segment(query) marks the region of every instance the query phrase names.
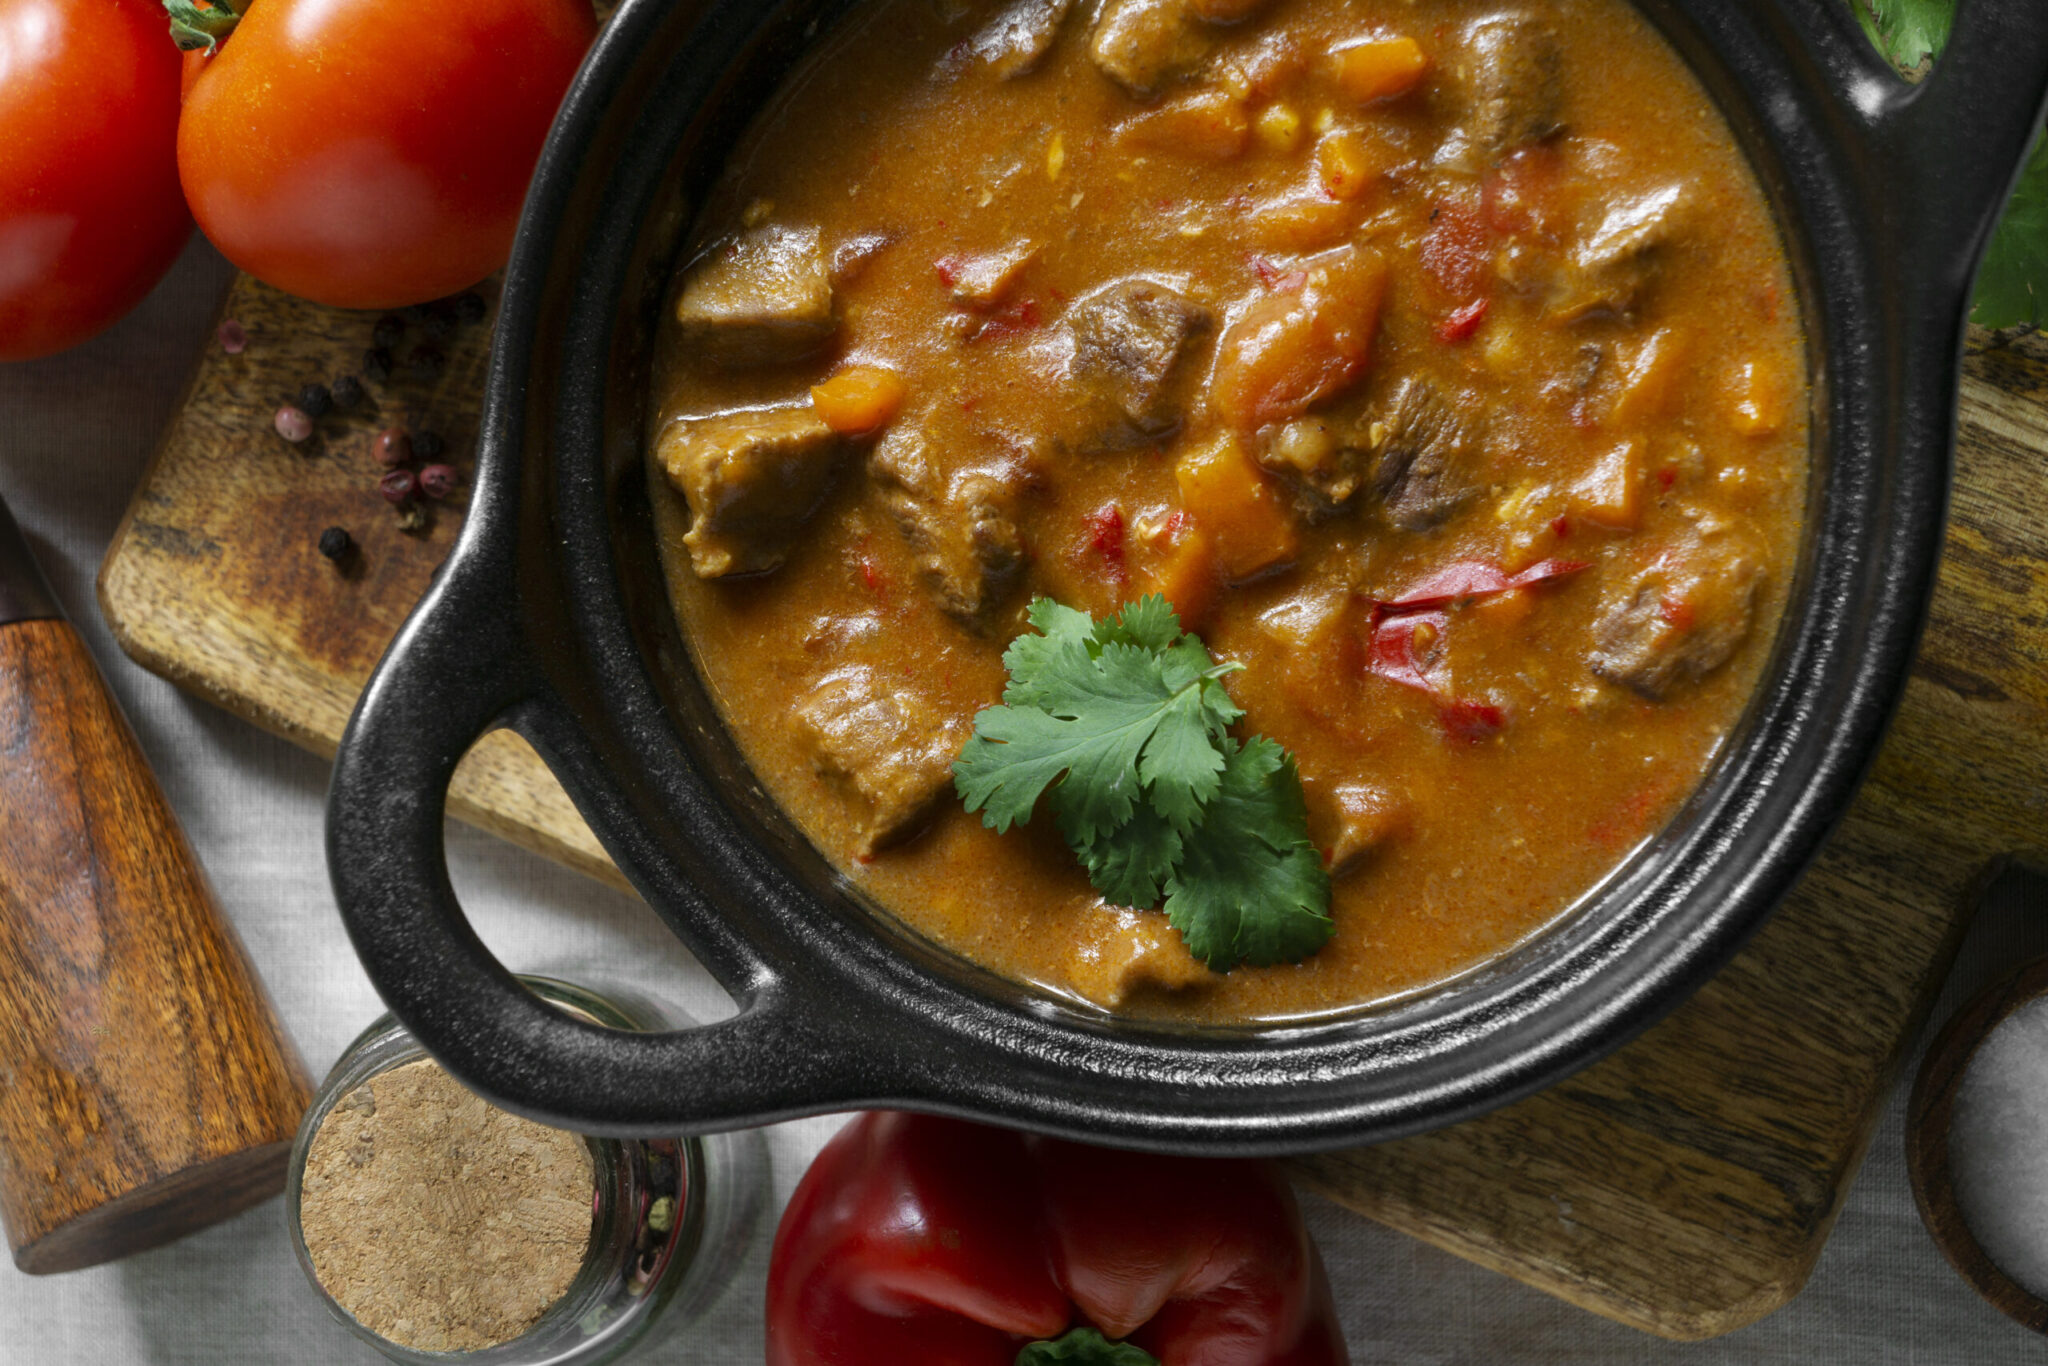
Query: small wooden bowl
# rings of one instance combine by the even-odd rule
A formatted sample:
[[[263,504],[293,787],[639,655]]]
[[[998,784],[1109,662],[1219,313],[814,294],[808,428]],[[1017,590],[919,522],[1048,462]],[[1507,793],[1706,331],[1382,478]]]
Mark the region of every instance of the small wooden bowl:
[[[2048,991],[2048,957],[2032,960],[1975,996],[1948,1021],[1931,1045],[1917,1075],[1909,1103],[1905,1134],[1909,1179],[1923,1223],[1950,1263],[1983,1297],[2008,1316],[2039,1333],[2048,1334],[2048,1302],[2014,1281],[1984,1251],[1966,1224],[1956,1202],[1950,1167],[1949,1136],[1956,1093],[1982,1042],[2015,1010]]]

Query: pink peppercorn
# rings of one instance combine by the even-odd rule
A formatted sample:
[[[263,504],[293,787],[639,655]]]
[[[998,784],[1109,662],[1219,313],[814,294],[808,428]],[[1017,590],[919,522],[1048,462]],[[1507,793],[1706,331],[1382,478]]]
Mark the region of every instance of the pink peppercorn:
[[[395,468],[409,464],[413,458],[413,449],[410,436],[403,428],[392,427],[381,431],[375,439],[373,447],[375,457],[380,465],[389,468]]]
[[[446,498],[456,487],[457,475],[452,466],[444,463],[427,464],[419,471],[418,480],[420,490],[426,497],[438,501]]]
[[[273,420],[274,427],[278,434],[286,440],[295,444],[307,440],[314,432],[313,422],[309,415],[298,407],[287,404],[277,410]]]
[[[385,499],[392,504],[402,504],[410,500],[417,490],[418,482],[413,472],[403,469],[395,469],[383,476],[379,484],[380,491]]]
[[[246,348],[248,338],[244,326],[234,319],[230,318],[222,321],[217,331],[217,336],[223,351],[229,355],[239,354]]]

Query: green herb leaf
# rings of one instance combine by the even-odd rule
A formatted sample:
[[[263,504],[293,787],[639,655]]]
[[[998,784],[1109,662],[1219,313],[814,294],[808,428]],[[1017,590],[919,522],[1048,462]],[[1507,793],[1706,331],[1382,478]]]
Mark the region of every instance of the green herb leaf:
[[[1292,757],[1271,740],[1258,735],[1240,747],[1230,740],[1220,790],[1208,806],[1200,828],[1188,838],[1181,861],[1170,882],[1164,909],[1192,953],[1220,972],[1241,961],[1257,966],[1296,961],[1318,950],[1335,927],[1327,912],[1331,885],[1320,856],[1308,838],[1301,783]]]
[[[1184,633],[1169,603],[1154,594],[1099,622],[1046,598],[1032,602],[1028,618],[1037,629],[1014,640],[1003,656],[1010,673],[1003,704],[982,711],[952,770],[962,803],[998,832],[1029,821],[1042,798],[1098,891],[1112,903],[1143,908],[1161,903],[1195,955],[1220,972],[1242,961],[1264,964],[1299,959],[1329,938],[1329,880],[1308,837],[1299,775],[1284,749],[1259,736],[1242,746],[1226,732],[1242,715],[1219,681],[1238,665],[1216,663],[1199,637]]]
[[[1159,1366],[1157,1358],[1128,1342],[1112,1342],[1091,1326],[1071,1330],[1059,1338],[1031,1343],[1020,1350],[1014,1366]]]
[[[1972,320],[1992,329],[2026,325],[2039,326],[2048,320],[2048,136],[2038,136],[2003,216],[1987,248],[1976,283]]]
[[[1142,794],[1165,819],[1184,831],[1217,785],[1223,762],[1213,743],[1240,713],[1216,680],[1236,666],[1215,666],[1197,640],[1201,669],[1189,651],[1130,643],[1157,640],[1161,627],[1153,611],[1113,618],[1099,628],[1084,615],[1042,599],[1032,605],[1031,618],[1043,634],[1019,637],[1004,654],[1012,678],[1003,704],[977,714],[974,733],[953,766],[956,787],[969,811],[982,810],[985,824],[999,832],[1026,821],[1048,787],[1069,840],[1090,844],[1130,820]],[[1172,637],[1179,637],[1178,621],[1159,598]]]
[[[1091,838],[1080,838],[1063,818],[1062,830],[1089,875],[1092,884],[1111,904],[1148,908],[1159,903],[1175,866],[1181,861],[1184,844],[1183,836],[1170,822],[1147,806],[1135,809],[1131,820],[1114,830]]]
[[[1885,58],[1908,75],[1917,71],[1925,60],[1938,53],[1946,41],[1955,8],[1955,0],[1850,0],[1867,35]]]

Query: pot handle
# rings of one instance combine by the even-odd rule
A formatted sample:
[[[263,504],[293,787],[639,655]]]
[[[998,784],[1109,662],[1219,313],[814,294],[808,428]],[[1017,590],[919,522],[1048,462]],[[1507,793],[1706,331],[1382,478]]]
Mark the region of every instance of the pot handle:
[[[1851,99],[1871,121],[1877,176],[1901,207],[1907,262],[1944,273],[1924,282],[1950,297],[1966,295],[1983,249],[2018,176],[2023,157],[2042,126],[2048,95],[2048,14],[2038,0],[1960,0],[1948,42],[1924,81],[1907,86],[1877,58],[1878,77],[1850,83]],[[1869,44],[1851,23],[1852,37],[1869,51]],[[1838,0],[1825,0],[1846,12]]]
[[[674,1136],[684,1115],[690,1132],[711,1132],[870,1103],[879,1092],[872,1070],[883,1061],[870,1038],[861,1057],[845,1044],[854,1022],[812,1000],[799,1005],[789,984],[711,915],[696,916],[688,942],[738,1000],[738,1014],[717,1023],[666,1033],[625,1033],[574,1020],[530,994],[479,940],[466,918],[448,876],[444,832],[447,789],[459,761],[479,736],[506,724],[542,738],[544,752],[573,732],[551,687],[529,660],[516,609],[482,590],[516,580],[483,571],[471,558],[450,569],[409,618],[358,703],[337,754],[328,800],[327,843],[330,876],[353,946],[387,1006],[450,1071],[501,1107],[577,1131],[629,1136]],[[578,756],[566,756],[570,767],[588,772]]]

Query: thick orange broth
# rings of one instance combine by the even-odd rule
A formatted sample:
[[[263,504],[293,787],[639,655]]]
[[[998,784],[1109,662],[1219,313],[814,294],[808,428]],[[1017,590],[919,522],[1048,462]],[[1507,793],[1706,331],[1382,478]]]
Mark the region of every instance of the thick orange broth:
[[[1038,66],[1015,75],[986,54],[998,7],[961,0],[873,0],[827,38],[748,133],[698,223],[657,361],[649,471],[671,595],[696,667],[763,786],[862,894],[924,936],[996,971],[1111,1010],[1211,1023],[1300,1016],[1408,994],[1481,964],[1551,923],[1671,817],[1736,724],[1771,649],[1802,531],[1808,464],[1808,389],[1799,310],[1779,238],[1754,175],[1700,84],[1648,24],[1620,0],[1209,1],[1124,18],[1173,28],[1167,73],[1138,91],[1096,57],[1118,5],[1074,4]],[[1192,960],[1157,910],[1105,906],[1047,819],[998,837],[945,791],[879,839],[879,799],[800,712],[825,678],[853,669],[911,745],[943,750],[1003,689],[1002,651],[1039,593],[1096,613],[1165,590],[1218,656],[1245,665],[1226,680],[1244,722],[1294,751],[1310,799],[1311,835],[1336,859],[1332,941],[1302,963],[1211,973]],[[1115,346],[1104,387],[1081,381],[1080,301],[1136,278],[1199,312],[1141,416],[1114,407],[1136,353]],[[690,280],[787,229],[829,259],[829,316],[734,323],[726,298],[695,305]],[[769,449],[687,423],[757,408],[801,422],[770,513],[732,522],[737,569],[705,573],[720,498],[702,474],[704,441],[753,461]],[[1414,648],[1428,687],[1374,671],[1375,609],[1448,564],[1577,565],[1537,584],[1453,603]],[[901,381],[901,406],[873,433],[817,435],[805,396],[828,376],[874,369]],[[998,510],[976,526],[968,598],[934,576],[935,551],[902,510],[953,537],[965,503]],[[905,495],[887,451],[915,434],[937,474]],[[983,468],[994,501],[947,504],[929,490]],[[1301,297],[1324,298],[1348,334],[1284,316]]]

